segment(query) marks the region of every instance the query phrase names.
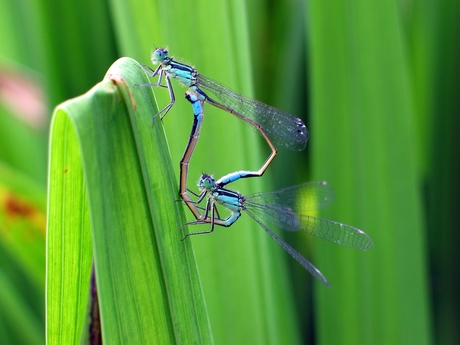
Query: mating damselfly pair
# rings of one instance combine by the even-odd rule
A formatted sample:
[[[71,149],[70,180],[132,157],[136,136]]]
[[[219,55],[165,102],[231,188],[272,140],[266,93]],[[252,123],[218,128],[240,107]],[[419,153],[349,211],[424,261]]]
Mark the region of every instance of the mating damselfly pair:
[[[261,102],[247,98],[217,82],[200,74],[192,67],[176,61],[168,55],[168,49],[159,48],[154,51],[151,58],[154,65],[159,64],[155,70],[144,65],[144,71],[151,77],[159,77],[156,83],[139,85],[163,87],[168,89],[171,102],[156,115],[164,117],[175,103],[175,95],[170,79],[176,79],[187,87],[186,99],[192,104],[194,119],[189,140],[180,163],[180,179],[179,194],[197,220],[186,225],[210,224],[210,230],[189,233],[184,238],[194,235],[211,233],[216,225],[227,227],[235,223],[243,211],[253,219],[287,252],[316,278],[328,287],[329,283],[319,270],[309,261],[274,233],[265,223],[266,222],[288,231],[303,231],[337,244],[363,250],[369,249],[374,245],[367,234],[356,228],[340,223],[307,215],[308,212],[328,205],[333,200],[333,192],[329,185],[323,181],[306,183],[272,192],[254,194],[245,196],[224,187],[242,178],[258,177],[262,176],[278,152],[275,144],[298,152],[304,149],[309,136],[308,131],[302,120]],[[208,103],[234,115],[259,131],[270,147],[271,153],[259,170],[255,171],[240,170],[226,175],[217,180],[206,174],[202,174],[198,183],[199,192],[195,193],[187,188],[188,167],[198,141],[204,116],[204,103]],[[216,205],[221,205],[231,212],[227,218],[221,218]],[[195,196],[196,200],[191,199],[190,193]],[[205,201],[205,207],[199,206]]]

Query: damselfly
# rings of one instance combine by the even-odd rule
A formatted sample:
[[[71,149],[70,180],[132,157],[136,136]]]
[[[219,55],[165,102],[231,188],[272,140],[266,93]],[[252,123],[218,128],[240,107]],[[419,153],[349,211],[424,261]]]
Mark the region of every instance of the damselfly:
[[[211,223],[211,228],[207,231],[189,233],[185,238],[192,235],[213,233],[215,225],[230,226],[237,221],[243,210],[254,220],[288,253],[294,258],[309,272],[326,286],[330,286],[327,280],[319,270],[309,261],[274,233],[262,220],[288,231],[303,231],[320,238],[337,244],[363,250],[371,249],[373,242],[367,234],[356,228],[341,223],[312,216],[305,214],[309,211],[329,205],[333,199],[333,192],[329,185],[323,181],[306,183],[267,193],[257,193],[245,196],[239,193],[223,188],[227,184],[242,178],[242,172],[236,172],[225,176],[217,181],[210,175],[202,174],[198,183],[200,191],[196,204],[207,198],[205,212],[202,219],[188,223],[188,225]],[[227,208],[231,213],[229,217],[224,219],[220,219],[216,206],[218,204]]]
[[[175,103],[175,96],[170,79],[174,78],[186,86],[203,100],[236,116],[258,130],[270,146],[272,153],[261,168],[257,172],[257,176],[261,176],[278,153],[274,143],[296,151],[304,150],[309,135],[308,131],[302,120],[282,111],[258,101],[247,98],[219,83],[198,73],[193,67],[176,61],[168,55],[168,50],[164,48],[158,48],[152,53],[151,62],[160,65],[154,70],[147,66],[143,67],[145,72],[151,77],[159,76],[157,83],[147,84],[140,84],[140,86],[157,86],[167,88],[170,96],[170,103],[157,114],[163,118]],[[220,102],[210,97],[207,92],[213,94]],[[167,85],[162,84],[164,76]]]

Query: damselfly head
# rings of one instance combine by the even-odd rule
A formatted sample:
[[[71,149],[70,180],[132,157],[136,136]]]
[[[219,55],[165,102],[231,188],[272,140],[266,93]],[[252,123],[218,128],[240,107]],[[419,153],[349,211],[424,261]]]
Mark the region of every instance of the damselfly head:
[[[214,187],[215,183],[215,179],[210,175],[206,174],[203,173],[200,177],[200,178],[197,185],[200,190],[206,189],[209,190]]]
[[[155,49],[151,56],[151,60],[153,64],[155,64],[163,62],[168,56],[168,49],[166,48],[159,48]]]

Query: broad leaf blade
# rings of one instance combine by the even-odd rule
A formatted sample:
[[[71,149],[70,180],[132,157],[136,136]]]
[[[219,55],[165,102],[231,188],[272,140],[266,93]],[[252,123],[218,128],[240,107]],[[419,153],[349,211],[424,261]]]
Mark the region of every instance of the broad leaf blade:
[[[183,343],[190,339],[206,342],[211,339],[200,287],[190,245],[180,241],[182,236],[179,230],[183,223],[180,204],[176,203],[177,188],[161,124],[158,120],[152,128],[152,95],[148,89],[130,89],[134,84],[146,82],[144,74],[133,60],[121,59],[111,67],[105,80],[82,97],[66,102],[57,109],[54,120],[51,153],[51,178],[57,180],[57,189],[50,188],[50,199],[59,194],[76,199],[69,212],[76,218],[69,225],[58,215],[68,211],[67,207],[56,208],[50,200],[49,234],[48,320],[62,310],[62,314],[48,326],[48,339],[61,338],[65,322],[56,320],[79,318],[71,332],[67,327],[64,342],[76,340],[82,333],[83,324],[81,313],[86,308],[91,252],[87,249],[74,267],[74,274],[66,274],[66,261],[56,266],[55,262],[67,252],[74,256],[80,248],[89,248],[89,223],[81,227],[77,219],[90,219],[97,287],[101,313],[103,340],[112,343]],[[62,243],[63,235],[70,231],[84,234],[65,249],[50,246],[51,240]],[[56,297],[63,287],[72,290],[72,296],[62,300],[50,309],[50,297]],[[77,175],[72,185],[61,176],[75,170]],[[67,153],[74,160],[71,165],[59,166],[56,162],[69,160]],[[78,312],[65,310],[67,305],[77,305]],[[52,285],[60,281],[67,281],[63,286],[56,288]],[[72,151],[62,152],[63,148],[79,147]],[[71,143],[63,141],[67,136],[71,137]],[[88,199],[88,209],[85,203],[85,194]]]

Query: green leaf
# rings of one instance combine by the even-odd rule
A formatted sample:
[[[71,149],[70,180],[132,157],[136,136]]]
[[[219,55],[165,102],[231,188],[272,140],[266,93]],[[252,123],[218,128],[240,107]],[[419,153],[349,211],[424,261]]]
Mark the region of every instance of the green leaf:
[[[177,184],[162,127],[158,118],[152,127],[152,115],[156,113],[150,88],[140,88],[133,85],[146,82],[144,73],[133,60],[125,58],[117,61],[109,70],[105,79],[86,94],[62,104],[56,108],[52,124],[48,221],[47,338],[49,343],[79,343],[82,337],[89,290],[89,282],[92,258],[94,263],[101,317],[102,339],[108,343],[187,343],[191,338],[198,343],[213,343],[190,242],[181,240],[184,235],[180,230],[184,222],[181,204],[177,202]]]
[[[397,3],[360,1],[351,3],[339,2],[332,6],[317,2],[311,3],[311,23],[312,59],[311,63],[313,115],[311,129],[315,139],[313,164],[315,177],[327,180],[336,189],[337,199],[326,217],[353,225],[367,232],[376,244],[370,251],[361,253],[320,243],[317,253],[319,265],[330,281],[333,288],[330,293],[318,288],[318,321],[320,342],[338,344],[378,343],[393,344],[428,344],[431,338],[425,245],[425,232],[422,209],[415,129],[407,56],[404,52],[403,29]]]

